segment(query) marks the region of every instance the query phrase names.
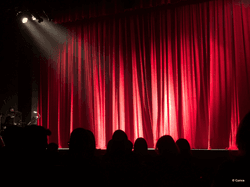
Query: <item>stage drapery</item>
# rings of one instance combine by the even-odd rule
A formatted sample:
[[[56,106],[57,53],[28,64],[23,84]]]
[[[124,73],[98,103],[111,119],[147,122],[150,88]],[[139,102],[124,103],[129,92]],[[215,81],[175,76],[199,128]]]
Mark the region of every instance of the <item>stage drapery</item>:
[[[114,131],[118,129],[124,130],[133,144],[137,137],[144,137],[150,147],[154,147],[159,137],[163,135],[170,135],[176,140],[180,138],[187,138],[192,148],[201,149],[213,148],[211,149],[234,147],[237,128],[239,122],[250,109],[250,7],[245,1],[226,1],[218,0],[196,4],[164,8],[160,7],[141,11],[126,12],[122,14],[88,19],[67,23],[61,23],[68,31],[67,41],[63,44],[58,45],[57,52],[53,52],[48,60],[40,62],[40,86],[38,108],[41,117],[38,121],[38,125],[41,125],[51,130],[52,134],[49,138],[49,142],[59,143],[59,147],[66,147],[72,130],[81,127],[91,130],[95,134],[97,148],[105,148]]]

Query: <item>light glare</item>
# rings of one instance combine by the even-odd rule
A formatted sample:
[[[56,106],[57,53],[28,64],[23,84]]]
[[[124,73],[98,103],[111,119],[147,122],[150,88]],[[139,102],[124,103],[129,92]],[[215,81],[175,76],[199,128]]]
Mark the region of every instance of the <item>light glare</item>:
[[[27,23],[28,19],[28,17],[27,19],[26,17],[22,19],[22,21],[23,23]]]

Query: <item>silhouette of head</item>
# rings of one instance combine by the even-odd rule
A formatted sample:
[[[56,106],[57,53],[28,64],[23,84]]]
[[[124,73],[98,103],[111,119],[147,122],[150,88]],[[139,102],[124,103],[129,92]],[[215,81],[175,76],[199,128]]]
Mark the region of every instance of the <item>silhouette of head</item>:
[[[117,130],[113,133],[112,140],[117,141],[127,141],[128,138],[125,132],[121,130]]]
[[[179,150],[175,142],[172,137],[168,135],[163,135],[165,136],[160,137],[158,141],[157,140],[156,149],[158,151],[160,155],[167,155],[171,156],[171,155],[173,156],[178,154],[179,152]]]
[[[148,148],[146,140],[143,138],[137,138],[134,144],[134,151],[136,154],[143,155],[147,154],[147,150]]]
[[[188,141],[185,139],[181,138],[177,140],[176,143],[180,151],[180,154],[185,155],[187,156],[191,154],[190,149],[190,145]]]
[[[247,113],[240,123],[237,132],[236,139],[236,143],[239,150],[244,153],[248,155],[249,155],[250,151],[250,112],[248,113]]]
[[[121,153],[125,153],[126,150],[128,146],[127,147],[128,143],[128,141],[127,143],[128,139],[127,136],[125,132],[121,130],[117,130],[113,133],[112,140],[110,143],[111,152],[114,153],[114,152],[119,153],[117,152]]]
[[[48,145],[47,140],[47,135],[48,137],[51,133],[50,131],[41,126],[32,125],[30,126],[25,127],[24,131],[25,135],[25,146],[28,150],[33,151],[46,151],[47,145]]]
[[[84,155],[85,156],[93,156],[96,148],[95,143],[95,139],[93,134],[91,131],[81,128],[76,128],[78,129],[74,129],[71,134],[69,144],[69,151],[71,152],[80,153]]]

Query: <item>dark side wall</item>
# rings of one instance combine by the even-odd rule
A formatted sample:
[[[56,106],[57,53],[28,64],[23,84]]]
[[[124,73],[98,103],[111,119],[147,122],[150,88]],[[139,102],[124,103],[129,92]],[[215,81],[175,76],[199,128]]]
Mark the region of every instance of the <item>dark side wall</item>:
[[[36,53],[31,41],[25,32],[25,29],[17,19],[13,19],[1,23],[0,32],[1,30],[0,39],[0,92],[0,112],[3,113],[2,123],[4,123],[7,111],[11,106],[22,113],[22,121],[28,123],[31,117],[32,97],[32,84],[38,84],[37,80],[33,81],[39,77],[36,71],[35,76],[31,77],[34,75],[33,69],[35,65],[31,62],[35,61],[36,55],[33,55]]]
[[[6,121],[5,120],[5,115],[7,111],[11,106],[15,108],[17,111],[18,107],[18,64],[19,58],[17,52],[18,54],[18,46],[16,41],[16,37],[15,33],[16,29],[12,22],[0,22],[1,26],[0,28],[1,30],[0,39],[1,43],[0,48],[0,99],[0,112],[3,113],[3,117],[2,122]]]

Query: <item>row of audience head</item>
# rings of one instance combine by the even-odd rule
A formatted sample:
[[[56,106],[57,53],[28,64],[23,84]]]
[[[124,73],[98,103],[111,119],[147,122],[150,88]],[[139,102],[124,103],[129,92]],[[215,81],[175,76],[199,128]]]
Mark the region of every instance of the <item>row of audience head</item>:
[[[10,127],[4,131],[2,135],[6,147],[16,149],[24,148],[39,151],[46,150],[47,146],[47,136],[51,135],[50,131],[40,126],[33,125],[23,128],[19,128],[15,126]],[[90,131],[82,128],[78,128],[73,130],[71,134],[69,144],[68,143],[70,152],[78,152],[84,156],[87,157],[94,155],[96,148],[95,138],[93,133]],[[159,138],[156,145],[156,150],[158,154],[163,155],[175,155],[179,153],[183,155],[190,155],[190,145],[186,139],[180,139],[175,142],[171,136],[166,135]],[[113,134],[112,139],[108,142],[107,149],[107,154],[112,154],[116,153],[118,154],[131,152],[133,147],[133,143],[129,140],[125,132],[121,130],[116,130]],[[236,139],[237,146],[242,154],[249,154],[250,146],[250,141],[249,137],[250,131],[250,113],[248,113],[243,119],[239,125],[237,134]],[[146,154],[148,148],[146,140],[143,138],[138,138],[134,144],[134,152],[138,154]]]
[[[6,129],[2,135],[4,142],[6,150],[13,151],[17,151],[24,150],[30,153],[30,151],[40,153],[46,151],[46,149],[49,151],[54,152],[58,149],[58,145],[54,143],[47,144],[47,136],[51,136],[51,132],[40,126],[33,125],[23,128],[13,126]],[[108,142],[107,149],[107,155],[112,157],[113,156],[121,156],[126,155],[131,153],[133,148],[134,147],[134,153],[139,156],[143,156],[147,155],[148,151],[148,146],[146,140],[143,138],[139,138],[135,140],[134,146],[132,142],[128,138],[125,132],[121,130],[116,130],[113,134],[112,139]],[[78,128],[72,131],[68,144],[70,153],[76,156],[79,156],[83,158],[89,158],[93,157],[96,151],[96,144],[94,134],[89,130]],[[172,137],[167,135],[161,137],[158,141],[156,145],[156,151],[161,155],[169,155],[176,156],[179,152],[188,155],[190,154],[190,147],[188,141],[184,139],[180,139],[175,143]]]
[[[116,130],[113,134],[112,139],[108,142],[107,149],[107,154],[112,155],[116,154],[116,156],[124,154],[129,154],[132,150],[134,146],[134,154],[142,156],[146,155],[148,150],[148,146],[146,140],[141,137],[136,139],[134,145],[128,138],[125,132],[121,130]],[[82,128],[78,128],[73,130],[71,134],[70,140],[68,144],[69,146],[69,151],[73,153],[76,152],[92,156],[94,155],[96,149],[94,136],[92,132],[88,130]],[[179,139],[175,142],[173,138],[169,135],[164,135],[157,141],[156,148],[157,153],[164,156],[169,155],[175,156],[179,154],[187,156],[190,156],[191,152],[190,151],[190,146],[187,140],[182,138]]]
[[[82,128],[73,129],[68,143],[69,149],[69,157],[62,158],[62,162],[55,163],[59,157],[54,155],[52,160],[53,154],[47,155],[47,152],[56,152],[59,146],[53,143],[47,144],[47,137],[52,133],[41,126],[32,125],[24,128],[14,126],[6,129],[2,135],[4,141],[3,156],[7,152],[6,157],[2,160],[7,160],[3,168],[9,169],[13,166],[18,166],[17,168],[27,167],[36,174],[49,166],[59,165],[70,167],[65,169],[60,168],[55,172],[51,170],[52,174],[56,173],[59,178],[66,179],[64,178],[74,179],[78,178],[77,183],[84,175],[87,180],[99,182],[92,176],[97,176],[96,172],[100,170],[99,177],[103,176],[102,180],[106,180],[107,186],[117,186],[115,182],[110,182],[117,178],[115,181],[122,181],[127,187],[131,181],[135,181],[134,176],[140,176],[136,179],[141,182],[146,186],[167,186],[189,186],[189,184],[193,186],[199,186],[200,174],[193,170],[193,166],[190,161],[191,156],[190,145],[186,139],[179,139],[175,142],[171,136],[165,135],[158,139],[155,150],[158,154],[158,158],[151,163],[152,157],[148,156],[148,146],[145,138],[138,138],[134,143],[134,150],[132,153],[133,144],[128,138],[124,131],[118,130],[113,133],[112,139],[108,142],[106,155],[104,155],[103,160],[104,170],[100,169],[95,159],[96,145],[94,134],[90,131]],[[250,149],[250,141],[249,137],[250,131],[250,113],[248,113],[242,121],[239,126],[236,138],[236,142],[241,154],[244,156],[249,155]],[[18,153],[24,153],[24,157],[19,157],[20,159],[16,159]],[[80,174],[76,168],[85,168]],[[43,160],[46,156],[51,159]],[[122,171],[126,171],[120,174],[117,170]],[[33,158],[33,160],[27,160],[26,158]],[[69,173],[64,171],[70,171]],[[139,175],[139,173],[144,173]]]
[[[171,154],[175,155],[179,153],[185,156],[191,156],[191,151],[190,153],[191,148],[189,143],[186,139],[182,138],[179,139],[175,142],[173,138],[169,135],[164,135],[158,139],[156,146],[156,150],[158,154],[163,155],[167,155]],[[249,136],[250,132],[250,111],[243,119],[239,125],[236,137],[236,143],[240,153],[244,155],[248,155],[250,151],[250,140]],[[121,130],[116,130],[113,135],[111,140],[108,142],[107,149],[107,154],[112,154],[113,151],[122,152],[127,152],[132,151],[133,145],[131,141],[128,138],[125,132]],[[147,153],[148,148],[146,140],[140,136],[134,143],[134,152],[142,155]],[[92,132],[84,129],[78,128],[73,131],[71,135],[71,140],[75,138],[76,131],[85,131],[89,133],[91,138],[87,141],[92,141],[92,150],[96,149],[95,148],[94,136]],[[75,146],[77,145],[72,145],[68,147],[71,149],[71,146]],[[82,144],[83,147],[86,144]]]

